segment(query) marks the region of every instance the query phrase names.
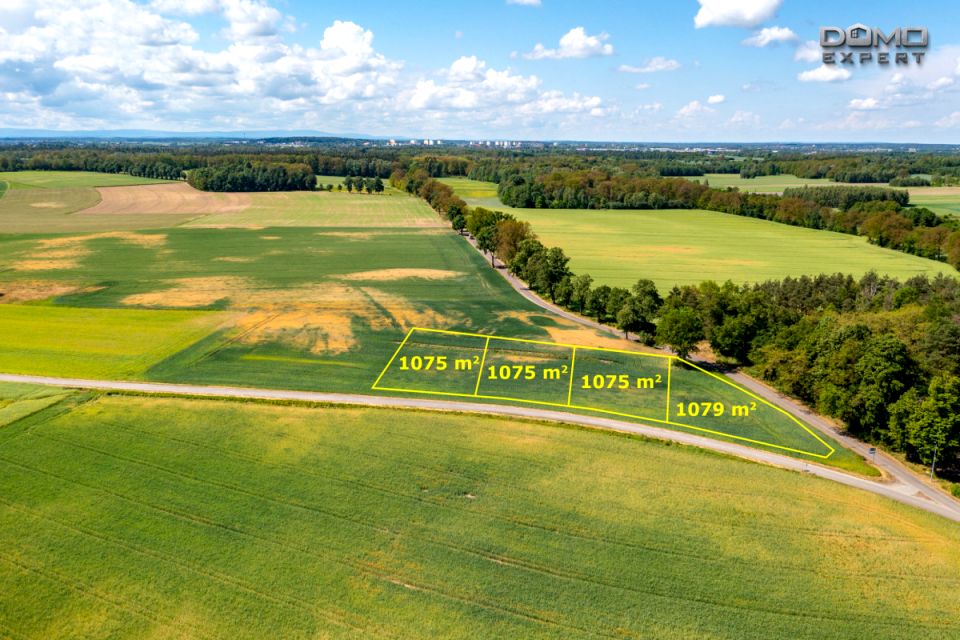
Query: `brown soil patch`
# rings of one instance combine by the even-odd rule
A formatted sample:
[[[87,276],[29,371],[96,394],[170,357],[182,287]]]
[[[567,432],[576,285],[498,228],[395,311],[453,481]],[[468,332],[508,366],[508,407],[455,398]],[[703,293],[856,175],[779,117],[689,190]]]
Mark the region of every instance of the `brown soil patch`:
[[[184,182],[179,183],[113,187],[102,187],[97,189],[101,197],[101,203],[78,213],[82,215],[93,214],[206,214],[239,212],[249,208],[251,201],[250,195],[243,193],[215,193],[199,191]]]
[[[416,278],[430,280],[441,280],[459,277],[465,275],[461,272],[435,269],[425,269],[398,268],[394,269],[386,269],[357,272],[336,277],[342,280],[381,281],[389,281],[412,278]]]
[[[31,281],[22,281],[0,284],[0,303],[17,303],[43,300],[79,292],[94,292],[102,287],[88,287],[55,281],[33,280]]]
[[[934,196],[956,196],[960,197],[960,187],[914,187],[912,188],[908,188],[909,194],[919,196],[923,195]]]
[[[498,319],[511,318],[519,320],[531,326],[539,326],[531,320],[535,317],[546,317],[554,320],[561,325],[540,327],[548,333],[550,341],[587,347],[595,347],[651,353],[663,353],[657,350],[635,342],[624,340],[601,334],[594,330],[551,315],[536,313],[510,311],[497,314]]]
[[[166,234],[142,234],[134,232],[121,232],[117,231],[46,239],[42,240],[27,254],[11,266],[17,271],[34,271],[72,269],[78,266],[80,260],[91,253],[86,243],[92,240],[108,238],[147,248],[158,248],[166,243]]]

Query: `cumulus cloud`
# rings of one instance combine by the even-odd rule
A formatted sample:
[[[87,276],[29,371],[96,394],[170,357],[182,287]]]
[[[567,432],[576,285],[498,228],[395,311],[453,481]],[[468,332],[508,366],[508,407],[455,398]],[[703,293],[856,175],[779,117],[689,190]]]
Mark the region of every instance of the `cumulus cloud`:
[[[803,82],[834,82],[846,80],[852,76],[849,70],[835,66],[822,65],[814,69],[805,71],[798,74],[797,79]]]
[[[721,94],[717,94],[708,96],[707,103],[712,105],[717,104],[722,104],[725,100],[725,96]]]
[[[713,112],[713,109],[704,105],[698,100],[693,100],[679,109],[676,115],[680,118],[688,118]]]
[[[849,108],[856,110],[875,110],[881,107],[877,98],[869,97],[868,98],[858,99],[852,99],[849,103]]]
[[[635,85],[635,89],[640,90],[646,90],[650,88],[652,86],[648,83],[637,83],[639,84]]]
[[[737,110],[731,118],[727,121],[727,125],[735,127],[758,126],[760,123],[760,118],[753,112],[741,110]]]
[[[794,53],[794,61],[813,62],[819,62],[822,58],[822,53],[818,42],[812,40],[808,40],[798,45]]]
[[[774,16],[782,3],[782,0],[698,0],[700,8],[694,19],[695,28],[700,28],[712,26],[727,26],[753,28],[770,19]]]
[[[594,96],[583,96],[577,93],[568,95],[558,91],[542,90],[540,79],[535,76],[525,76],[513,73],[510,69],[498,70],[489,68],[486,62],[474,56],[463,56],[452,63],[437,80],[431,78],[419,80],[412,90],[400,94],[399,107],[420,111],[425,110],[482,111],[488,114],[498,112],[528,116],[547,114],[584,114],[592,116],[604,115],[605,111],[601,98]]]
[[[950,114],[936,121],[935,123],[937,127],[951,128],[960,127],[960,111],[955,111]]]
[[[507,4],[527,6],[538,7],[542,5],[541,0],[506,0]]]
[[[676,60],[672,59],[668,59],[662,56],[657,56],[647,61],[643,66],[635,66],[622,64],[618,67],[618,71],[628,73],[651,73],[665,71],[671,71],[679,69],[682,65]]]
[[[942,76],[927,84],[926,88],[932,91],[937,91],[945,88],[950,86],[954,84],[954,79],[946,76]]]
[[[605,32],[594,36],[588,35],[583,27],[575,27],[561,37],[557,49],[546,48],[542,43],[537,43],[531,52],[524,54],[524,58],[532,60],[549,59],[576,59],[612,55],[614,51],[613,46],[605,42],[610,37]]]
[[[763,47],[784,42],[789,42],[797,40],[797,36],[791,29],[784,27],[774,26],[761,29],[741,42],[744,46]]]

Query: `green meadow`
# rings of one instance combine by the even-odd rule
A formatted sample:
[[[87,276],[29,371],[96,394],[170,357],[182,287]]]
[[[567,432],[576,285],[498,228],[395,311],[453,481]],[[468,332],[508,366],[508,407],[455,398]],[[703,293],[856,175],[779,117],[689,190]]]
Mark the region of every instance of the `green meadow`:
[[[838,272],[861,275],[871,270],[901,278],[922,274],[957,273],[953,268],[945,264],[874,246],[862,237],[796,227],[766,221],[702,210],[597,210],[519,209],[498,205],[492,183],[476,183],[463,179],[445,180],[460,194],[473,193],[482,197],[466,200],[472,204],[508,211],[518,218],[529,222],[540,240],[547,246],[561,246],[571,258],[570,266],[576,273],[589,273],[599,283],[615,286],[630,286],[640,278],[651,278],[663,292],[677,285],[696,284],[706,279],[739,283]]]
[[[76,189],[168,183],[170,181],[120,174],[112,174],[77,171],[19,171],[15,172],[0,172],[0,181],[6,182],[11,190],[22,189]]]
[[[806,186],[827,186],[840,184],[827,179],[818,179],[802,178],[789,174],[784,174],[772,176],[760,176],[753,178],[741,178],[739,174],[705,174],[704,176],[691,179],[695,181],[708,183],[713,188],[728,188],[732,187],[746,192],[769,193],[782,193],[786,188]]]
[[[701,638],[886,639],[958,636],[960,529],[944,519],[834,483],[699,450],[612,434],[487,417],[368,409],[318,408],[128,396],[79,396],[0,428],[0,618],[5,636],[20,637],[200,638],[313,638],[640,637],[673,640]]]
[[[960,217],[960,187],[940,188],[919,188],[909,188],[910,196],[910,203],[917,206],[926,207],[941,216]]]

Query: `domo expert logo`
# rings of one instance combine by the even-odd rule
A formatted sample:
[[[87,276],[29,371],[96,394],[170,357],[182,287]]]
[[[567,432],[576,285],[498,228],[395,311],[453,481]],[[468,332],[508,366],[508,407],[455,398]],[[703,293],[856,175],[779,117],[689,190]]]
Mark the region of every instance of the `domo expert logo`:
[[[929,42],[929,30],[925,27],[898,27],[887,33],[878,28],[871,28],[859,22],[845,29],[833,26],[820,27],[820,43],[823,63],[829,65],[842,64],[847,65],[862,64],[895,65],[922,64]]]

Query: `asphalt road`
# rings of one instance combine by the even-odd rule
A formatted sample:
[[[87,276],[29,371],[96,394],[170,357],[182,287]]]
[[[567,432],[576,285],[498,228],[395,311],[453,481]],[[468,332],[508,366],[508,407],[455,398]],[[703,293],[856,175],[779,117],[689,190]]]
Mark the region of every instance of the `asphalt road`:
[[[70,388],[200,397],[284,400],[363,406],[454,411],[496,415],[581,425],[598,429],[631,433],[713,450],[740,458],[806,473],[887,497],[955,521],[960,522],[960,504],[952,501],[946,504],[915,493],[912,486],[896,480],[889,482],[874,481],[791,457],[677,431],[605,418],[525,407],[454,401],[254,388],[139,382],[93,380],[39,376],[0,374],[0,381],[25,383]]]

